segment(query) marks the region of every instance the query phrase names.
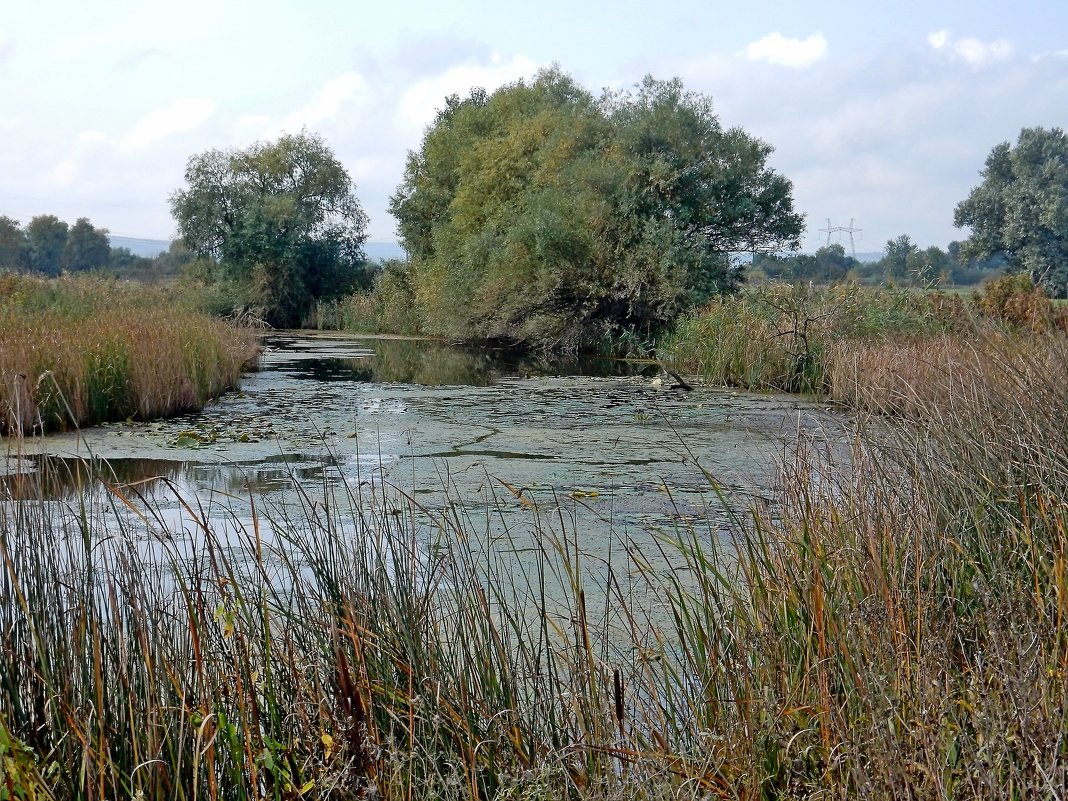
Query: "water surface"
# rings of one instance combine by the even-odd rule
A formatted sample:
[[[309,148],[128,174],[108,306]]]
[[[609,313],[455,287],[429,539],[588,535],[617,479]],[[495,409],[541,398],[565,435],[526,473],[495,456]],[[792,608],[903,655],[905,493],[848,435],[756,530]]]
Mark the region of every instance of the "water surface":
[[[843,437],[843,422],[824,407],[790,396],[750,394],[698,385],[691,393],[673,389],[656,364],[603,359],[553,362],[502,351],[470,351],[426,341],[283,332],[266,337],[261,371],[245,377],[241,392],[230,393],[200,412],[165,421],[111,424],[77,434],[49,436],[8,449],[0,496],[15,500],[33,493],[66,503],[90,490],[153,507],[150,523],[178,536],[196,526],[189,509],[208,509],[239,525],[255,502],[262,510],[336,503],[338,498],[390,497],[414,504],[425,519],[456,509],[489,537],[535,536],[534,514],[560,522],[589,553],[603,556],[624,542],[650,543],[654,534],[694,530],[712,542],[730,522],[709,474],[739,508],[775,494],[781,459],[801,431],[832,441]]]

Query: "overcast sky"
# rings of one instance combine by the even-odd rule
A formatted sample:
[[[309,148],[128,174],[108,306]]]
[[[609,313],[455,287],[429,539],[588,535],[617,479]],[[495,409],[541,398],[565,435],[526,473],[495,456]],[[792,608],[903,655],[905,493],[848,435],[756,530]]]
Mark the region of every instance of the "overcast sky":
[[[26,222],[33,214],[52,213],[72,223],[82,215],[115,234],[158,239],[174,236],[167,197],[182,184],[187,158],[209,148],[239,147],[304,128],[322,135],[352,175],[377,242],[396,238],[387,202],[402,177],[404,162],[447,95],[510,83],[554,62],[593,92],[633,85],[645,75],[682,78],[687,88],[710,95],[724,126],[740,126],[774,145],[773,167],[793,181],[796,207],[807,215],[806,250],[827,239],[818,229],[855,223],[857,251],[878,251],[891,238],[907,232],[922,247],[965,237],[952,226],[952,209],[976,183],[989,149],[1029,126],[1068,127],[1068,4],[1062,0],[1001,1],[769,2],[545,0],[524,3],[321,0],[185,0],[181,3],[60,1],[9,3],[0,18],[0,212]]]

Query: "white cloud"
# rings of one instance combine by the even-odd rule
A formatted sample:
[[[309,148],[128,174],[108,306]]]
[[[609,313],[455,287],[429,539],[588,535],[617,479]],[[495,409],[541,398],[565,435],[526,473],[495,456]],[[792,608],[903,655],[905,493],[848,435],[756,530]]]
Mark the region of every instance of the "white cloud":
[[[988,64],[1006,61],[1013,55],[1013,44],[1007,40],[1003,39],[986,42],[973,37],[955,38],[946,30],[939,30],[928,35],[927,42],[934,50],[947,53],[952,59],[964,62],[974,68],[980,68]]]
[[[1031,57],[1032,62],[1037,63],[1047,59],[1060,60],[1064,60],[1068,59],[1068,49],[1061,49],[1059,50],[1036,54]]]
[[[927,40],[930,46],[936,50],[941,50],[949,43],[949,31],[942,29],[931,33],[927,36]]]
[[[110,144],[108,137],[102,132],[89,130],[80,132],[77,137],[74,148],[70,154],[52,168],[49,176],[52,182],[61,186],[70,186],[80,178],[82,173],[82,165],[89,155]]]
[[[798,69],[810,67],[826,57],[828,48],[826,38],[819,32],[803,40],[785,37],[776,31],[746,46],[745,54],[752,61],[763,61],[775,65]]]
[[[342,74],[326,82],[307,104],[287,116],[281,124],[281,130],[296,132],[305,127],[313,127],[318,124],[333,119],[346,105],[364,103],[368,96],[368,83],[360,73],[350,71]]]
[[[496,55],[489,64],[465,64],[451,67],[443,73],[419,81],[406,90],[399,100],[397,111],[398,122],[407,132],[417,134],[434,119],[437,110],[442,108],[447,97],[453,94],[465,96],[476,86],[491,92],[503,85],[524,78],[532,77],[540,65],[523,56],[516,56],[504,63]]]
[[[143,117],[120,141],[121,148],[134,150],[143,149],[173,135],[193,130],[205,122],[215,112],[215,103],[207,98],[181,98],[170,105],[153,111]]]

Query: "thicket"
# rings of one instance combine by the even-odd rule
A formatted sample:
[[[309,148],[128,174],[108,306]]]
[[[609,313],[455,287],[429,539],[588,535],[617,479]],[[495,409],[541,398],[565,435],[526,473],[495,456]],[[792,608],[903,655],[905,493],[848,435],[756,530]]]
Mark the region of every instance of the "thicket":
[[[614,348],[633,340],[648,341],[687,307],[738,286],[739,274],[729,255],[739,251],[773,251],[796,246],[803,219],[792,210],[791,184],[766,165],[772,147],[738,129],[723,129],[707,97],[684,90],[680,83],[646,80],[632,93],[607,94],[598,100],[557,70],[548,70],[529,83],[514,83],[489,95],[476,89],[466,98],[450,97],[429,129],[419,150],[409,154],[404,180],[390,206],[410,259],[408,279],[426,333],[454,340],[505,340],[547,349]]]
[[[199,312],[178,296],[174,287],[153,288],[85,276],[46,279],[0,273],[0,433],[10,435],[91,425],[108,420],[151,419],[200,408],[209,400],[238,385],[241,369],[255,358],[257,345],[253,335]]]

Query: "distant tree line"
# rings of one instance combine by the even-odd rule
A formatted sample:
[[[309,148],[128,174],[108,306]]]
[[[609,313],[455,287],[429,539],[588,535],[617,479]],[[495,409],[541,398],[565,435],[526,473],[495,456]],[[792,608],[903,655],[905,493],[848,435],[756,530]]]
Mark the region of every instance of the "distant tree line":
[[[213,287],[218,312],[243,307],[275,326],[307,325],[322,303],[372,289],[374,299],[361,305],[410,329],[455,340],[497,340],[547,348],[624,348],[651,341],[684,313],[718,294],[734,293],[747,276],[829,284],[844,281],[940,286],[972,285],[999,272],[1026,273],[1053,298],[1068,293],[1068,139],[1060,129],[1023,129],[1015,147],[1003,142],[988,157],[982,183],[956,209],[954,223],[972,228],[970,238],[947,248],[920,248],[907,234],[888,241],[881,259],[863,264],[835,243],[810,254],[796,254],[805,219],[793,209],[792,183],[767,166],[772,147],[739,128],[722,128],[707,96],[685,90],[680,82],[646,79],[631,90],[594,96],[555,67],[494,91],[447,97],[418,149],[409,153],[404,178],[390,202],[408,260],[373,266],[364,255],[367,222],[346,169],[319,136],[305,132],[243,149],[209,150],[188,159],[184,186],[169,198],[181,237],[166,254],[148,260],[109,246],[107,232],[81,217],[72,227],[51,215],[35,216],[26,227],[0,216],[0,267],[50,274],[104,269],[122,277],[156,278],[183,272]],[[751,266],[739,263],[737,253],[753,253]]]
[[[154,258],[147,258],[133,254],[127,247],[111,248],[108,229],[96,227],[84,216],[71,225],[50,214],[34,216],[25,227],[10,217],[0,215],[0,269],[37,273],[53,277],[65,272],[73,273],[90,271],[103,272],[125,278],[157,279],[177,275],[194,258],[179,242],[173,243],[169,251]]]
[[[848,255],[841,244],[835,243],[819,248],[815,254],[755,254],[749,276],[755,280],[764,279],[827,285],[848,282],[872,285],[885,283],[936,287],[973,286],[1004,271],[1009,263],[1002,253],[983,260],[965,257],[961,242],[951,242],[947,251],[935,246],[920,249],[907,234],[887,241],[882,259],[864,262]]]

